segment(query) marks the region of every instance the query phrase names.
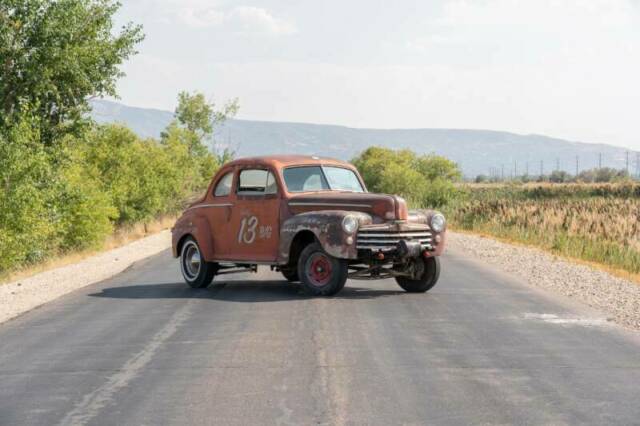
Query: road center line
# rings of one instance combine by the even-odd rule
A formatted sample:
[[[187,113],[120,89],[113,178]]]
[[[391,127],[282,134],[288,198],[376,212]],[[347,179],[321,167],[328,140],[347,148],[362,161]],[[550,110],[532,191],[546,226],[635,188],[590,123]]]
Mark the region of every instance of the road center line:
[[[145,367],[152,359],[157,351],[168,339],[172,337],[181,325],[189,318],[194,301],[192,298],[183,307],[176,311],[162,329],[155,334],[142,350],[129,359],[119,371],[111,376],[104,384],[92,392],[86,395],[80,403],[76,405],[74,409],[65,416],[59,425],[85,425],[93,418],[98,415],[103,408],[111,402],[116,393],[127,386],[134,378],[138,376]]]

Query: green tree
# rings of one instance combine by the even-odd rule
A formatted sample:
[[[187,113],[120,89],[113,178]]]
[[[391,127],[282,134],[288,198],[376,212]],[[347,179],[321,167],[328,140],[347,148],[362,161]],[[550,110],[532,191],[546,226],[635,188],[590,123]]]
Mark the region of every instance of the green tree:
[[[453,182],[460,181],[462,177],[462,174],[456,163],[444,157],[433,154],[420,156],[416,160],[416,168],[427,180],[432,181],[439,178]]]
[[[203,94],[198,92],[191,93],[181,92],[178,96],[178,105],[175,111],[175,120],[161,133],[162,143],[168,146],[178,154],[179,150],[175,151],[180,144],[186,146],[191,160],[197,171],[195,181],[192,181],[193,176],[186,176],[193,189],[200,189],[208,183],[214,171],[222,164],[232,158],[233,154],[228,148],[221,150],[217,149],[214,139],[214,131],[216,126],[220,125],[236,114],[239,108],[237,99],[231,100],[217,110],[214,102],[208,102]]]
[[[412,205],[428,207],[437,207],[445,205],[458,196],[460,192],[453,183],[461,179],[461,172],[455,163],[443,157],[431,154],[419,156],[409,150],[401,150],[395,151],[387,148],[371,147],[352,160],[353,164],[358,168],[369,190],[376,192],[399,194],[406,198]]]
[[[207,146],[207,142],[212,140],[215,127],[222,124],[228,119],[234,117],[239,108],[238,100],[236,99],[229,101],[219,109],[216,109],[215,103],[208,101],[203,93],[197,92],[191,93],[183,91],[178,94],[178,105],[175,111],[175,116],[178,124],[190,132],[190,150],[200,155]],[[226,149],[221,155],[224,157],[227,153]],[[215,146],[211,146],[212,151],[216,151]]]
[[[134,46],[143,39],[142,27],[129,23],[116,32],[113,27],[113,16],[121,5],[113,0],[3,0],[0,5],[0,127],[9,127],[25,110],[34,109],[40,118],[40,140],[46,144],[52,144],[58,136],[69,133],[77,133],[87,122],[88,98],[93,96],[116,95],[115,86],[116,80],[123,75],[119,68],[123,61],[135,53]]]
[[[382,173],[386,168],[393,164],[405,170],[413,169],[413,165],[416,161],[416,157],[414,153],[408,150],[394,151],[390,149],[379,147],[370,147],[351,161],[358,169],[370,191],[379,192],[383,192],[388,191],[389,179],[385,179]],[[398,173],[392,172],[397,177]],[[393,185],[397,190],[397,185]]]

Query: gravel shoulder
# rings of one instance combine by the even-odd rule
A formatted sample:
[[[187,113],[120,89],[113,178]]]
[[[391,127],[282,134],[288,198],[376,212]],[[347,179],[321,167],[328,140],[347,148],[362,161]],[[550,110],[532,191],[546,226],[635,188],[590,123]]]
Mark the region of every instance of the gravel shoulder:
[[[509,244],[484,237],[468,234],[448,232],[448,243],[452,249],[468,256],[495,266],[518,277],[530,285],[555,292],[579,301],[605,313],[615,322],[628,328],[640,330],[640,285],[614,276],[606,272],[583,265],[570,262],[538,249]]]
[[[77,289],[106,279],[121,272],[136,262],[170,247],[171,239],[171,232],[166,230],[157,234],[146,237],[121,247],[85,259],[77,263],[46,271],[27,278],[0,285],[0,323],[8,320]]]

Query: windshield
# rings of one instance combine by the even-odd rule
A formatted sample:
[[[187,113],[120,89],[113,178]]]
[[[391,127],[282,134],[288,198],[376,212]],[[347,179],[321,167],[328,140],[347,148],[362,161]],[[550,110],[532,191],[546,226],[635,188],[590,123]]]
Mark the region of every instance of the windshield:
[[[351,170],[339,167],[315,166],[304,166],[302,167],[296,167],[286,168],[283,172],[285,183],[289,192],[325,191],[332,190],[358,192],[365,192],[356,174]]]

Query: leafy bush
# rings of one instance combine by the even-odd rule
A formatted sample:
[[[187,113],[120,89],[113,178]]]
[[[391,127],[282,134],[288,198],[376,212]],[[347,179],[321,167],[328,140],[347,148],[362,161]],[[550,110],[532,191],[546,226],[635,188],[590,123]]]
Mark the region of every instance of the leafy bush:
[[[406,198],[412,205],[423,207],[443,207],[461,195],[461,191],[453,184],[461,179],[461,173],[456,164],[446,158],[434,155],[425,155],[419,156],[409,150],[403,150],[395,151],[387,148],[371,147],[352,160],[362,175],[369,190],[382,193],[399,194]]]
[[[80,136],[68,134],[51,144],[41,144],[38,117],[25,115],[20,121],[0,130],[0,217],[0,272],[25,264],[41,261],[45,258],[66,251],[99,247],[114,228],[151,220],[159,215],[176,212],[184,207],[185,201],[204,189],[220,165],[216,156],[209,152],[203,141],[211,128],[205,129],[177,120],[166,129],[161,140],[142,139],[130,130],[120,125],[92,125]],[[221,114],[209,107],[203,116],[221,120]],[[203,105],[189,106],[189,111],[196,113]]]
[[[51,185],[53,173],[47,152],[41,144],[32,141],[38,137],[34,128],[25,122],[19,122],[9,131],[0,135],[0,215],[0,270],[7,269],[13,265],[42,259],[49,250],[56,245],[55,241],[56,233],[52,220],[50,207],[55,201]]]
[[[59,249],[63,251],[74,249],[98,248],[106,236],[112,233],[115,220],[118,216],[118,212],[108,194],[103,189],[100,181],[90,175],[84,165],[78,162],[73,162],[65,167],[61,173],[61,179],[57,188],[56,207],[59,215],[56,224],[59,240]]]

